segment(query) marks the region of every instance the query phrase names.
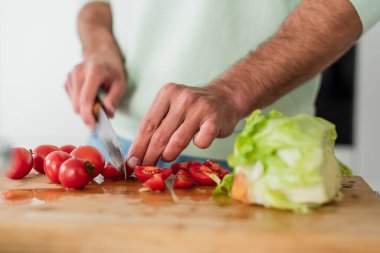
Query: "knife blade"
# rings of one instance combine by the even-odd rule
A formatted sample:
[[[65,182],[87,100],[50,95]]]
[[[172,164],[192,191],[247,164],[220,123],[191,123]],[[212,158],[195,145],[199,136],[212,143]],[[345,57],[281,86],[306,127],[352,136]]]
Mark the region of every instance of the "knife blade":
[[[123,176],[125,180],[127,176],[126,174],[126,170],[124,158],[122,150],[116,134],[106,113],[99,98],[97,98],[94,105],[93,109],[93,113],[95,117],[97,122],[96,127],[96,131],[101,144],[102,144],[111,160],[111,162],[118,170]]]

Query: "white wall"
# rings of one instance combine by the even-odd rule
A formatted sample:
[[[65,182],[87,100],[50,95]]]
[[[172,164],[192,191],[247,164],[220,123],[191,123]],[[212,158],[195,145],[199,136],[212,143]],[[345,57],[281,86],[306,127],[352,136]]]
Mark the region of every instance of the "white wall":
[[[75,30],[75,20],[80,0],[36,0],[32,1],[20,0],[0,0],[0,135],[5,135],[12,144],[28,147],[32,147],[44,143],[50,143],[59,145],[67,143],[83,144],[88,133],[81,121],[73,112],[68,99],[63,89],[63,85],[66,75],[73,65],[80,60],[80,49]],[[380,48],[380,23],[364,36],[360,42],[358,89],[356,120],[356,140],[357,144],[354,149],[343,147],[337,148],[337,154],[339,158],[350,165],[356,174],[362,175],[375,189],[380,190],[380,144],[380,136],[378,132],[380,128],[379,96],[380,92]]]
[[[64,91],[63,85],[67,74],[72,66],[80,60],[80,49],[76,34],[75,22],[78,8],[78,0],[37,0],[33,1],[17,0],[0,0],[0,134],[5,136],[14,145],[32,147],[44,143],[50,143],[59,145],[67,143],[83,144],[87,135],[87,130],[83,125],[80,119],[73,112],[69,100]]]
[[[359,63],[357,83],[357,89],[356,126],[356,141],[357,145],[355,149],[354,156],[353,166],[359,170],[359,174],[364,177],[367,182],[376,190],[380,192],[380,103],[380,22],[368,32],[367,32],[360,42]]]

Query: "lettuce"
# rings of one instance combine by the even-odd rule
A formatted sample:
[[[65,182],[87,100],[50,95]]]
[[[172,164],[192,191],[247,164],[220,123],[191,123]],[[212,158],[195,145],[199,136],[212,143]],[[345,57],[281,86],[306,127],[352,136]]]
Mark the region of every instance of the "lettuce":
[[[279,111],[271,111],[268,116],[262,115],[260,110],[256,110],[246,121],[246,126],[236,139],[233,153],[228,158],[229,165],[234,168],[234,175],[223,180],[215,192],[225,192],[235,199],[248,203],[253,203],[271,207],[304,212],[312,208],[328,202],[340,195],[341,179],[342,175],[351,176],[351,170],[336,159],[334,152],[334,144],[337,136],[334,124],[320,118],[304,114],[288,117]],[[233,181],[232,187],[224,187],[223,185],[230,186]]]

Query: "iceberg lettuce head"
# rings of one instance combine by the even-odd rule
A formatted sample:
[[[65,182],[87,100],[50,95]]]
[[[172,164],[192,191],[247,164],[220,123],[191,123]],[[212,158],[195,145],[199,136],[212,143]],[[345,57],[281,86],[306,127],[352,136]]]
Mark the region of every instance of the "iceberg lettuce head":
[[[350,170],[338,161],[334,153],[334,144],[337,137],[335,125],[321,118],[303,114],[289,117],[277,111],[272,111],[267,115],[262,115],[260,110],[256,110],[247,120],[245,127],[236,140],[234,150],[228,159],[229,165],[234,168],[234,180],[229,179],[233,187],[229,187],[232,198],[248,203],[253,203],[275,208],[299,211],[306,211],[312,208],[328,202],[340,195],[341,179],[343,174],[350,175]]]

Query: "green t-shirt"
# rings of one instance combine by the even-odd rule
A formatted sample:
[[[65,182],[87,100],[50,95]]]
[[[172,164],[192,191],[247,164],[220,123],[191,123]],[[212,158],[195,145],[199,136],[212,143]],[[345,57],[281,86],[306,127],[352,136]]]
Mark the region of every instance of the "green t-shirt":
[[[204,86],[216,78],[235,63],[257,47],[275,33],[285,19],[301,1],[299,0],[194,0],[190,1],[180,0],[110,0],[114,21],[114,33],[126,58],[126,67],[128,74],[128,87],[113,121],[117,133],[122,137],[133,140],[136,134],[138,125],[148,110],[158,90],[165,84],[170,82],[195,86]],[[277,109],[291,115],[302,113],[313,114],[315,99],[319,88],[320,76],[318,75],[263,110]],[[232,135],[228,138],[215,140],[209,148],[201,150],[192,143],[181,153],[186,155],[224,160],[232,152],[234,141],[238,132],[242,129],[244,122],[240,122]],[[360,15],[366,30],[378,20],[379,15],[380,1],[370,0],[352,0]]]

